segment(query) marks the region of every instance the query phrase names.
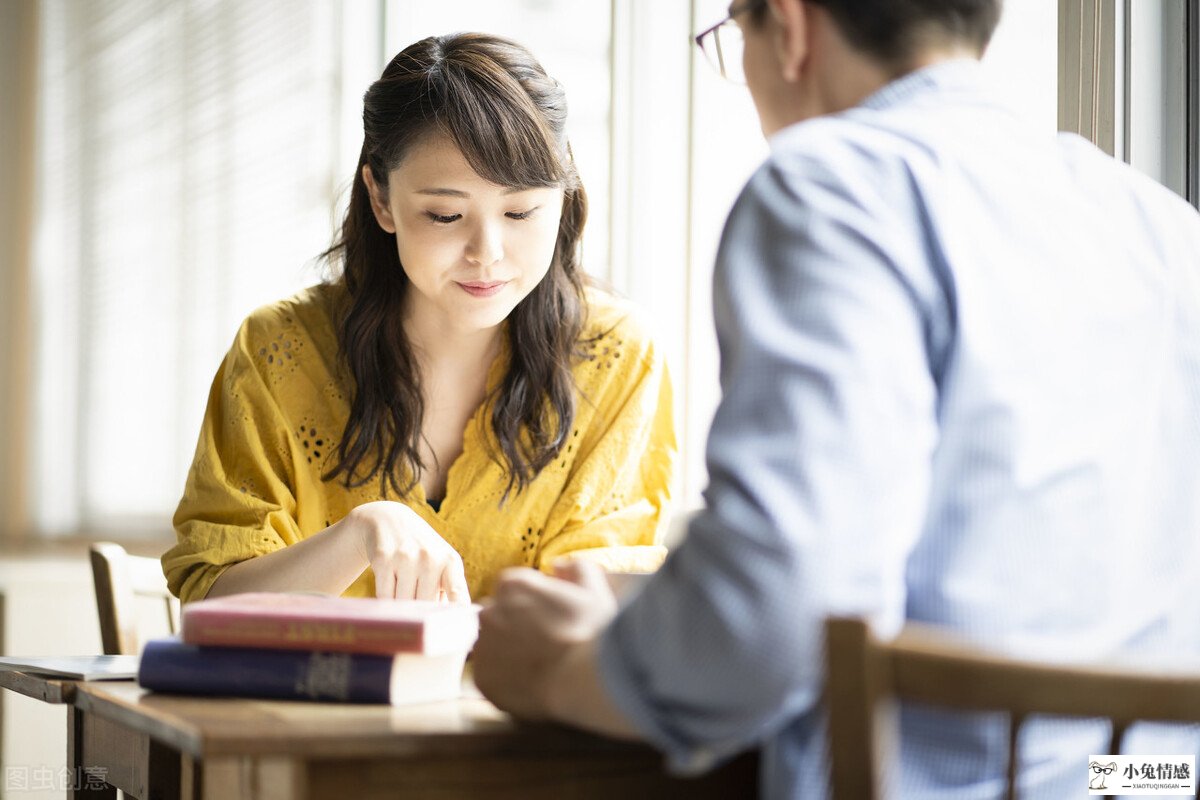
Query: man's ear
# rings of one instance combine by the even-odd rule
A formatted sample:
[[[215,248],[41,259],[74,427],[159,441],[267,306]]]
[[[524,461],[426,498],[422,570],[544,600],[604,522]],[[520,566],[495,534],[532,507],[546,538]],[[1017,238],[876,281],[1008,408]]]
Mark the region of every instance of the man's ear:
[[[778,23],[774,44],[784,80],[790,83],[799,79],[801,69],[809,53],[809,12],[807,0],[768,0],[769,10]]]
[[[396,226],[386,194],[375,180],[369,164],[362,167],[362,177],[366,186],[373,213],[379,225],[387,232],[392,234],[396,234]]]

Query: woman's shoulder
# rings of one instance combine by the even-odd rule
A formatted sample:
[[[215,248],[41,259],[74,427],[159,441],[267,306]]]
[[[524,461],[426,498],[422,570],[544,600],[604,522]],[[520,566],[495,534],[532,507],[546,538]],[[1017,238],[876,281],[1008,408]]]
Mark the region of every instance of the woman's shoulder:
[[[246,375],[257,374],[256,382],[261,381],[273,392],[285,393],[299,385],[324,385],[334,378],[333,368],[338,362],[338,344],[336,322],[340,299],[344,292],[338,285],[322,283],[306,288],[287,298],[261,306],[247,316],[240,327],[226,361],[227,377],[235,381],[244,379]]]
[[[653,339],[643,311],[634,302],[599,287],[592,286],[585,289],[585,300],[587,308],[587,318],[582,334],[582,339],[585,347],[602,342],[610,349],[641,356],[651,356],[653,352]]]
[[[602,289],[589,286],[585,293],[588,315],[580,340],[582,357],[575,368],[576,384],[594,400],[612,394],[622,397],[627,389],[663,369],[661,350],[656,349],[646,317],[636,304]]]
[[[300,354],[294,350],[310,347],[323,351],[331,346],[336,350],[336,320],[338,304],[345,292],[338,284],[320,283],[306,288],[284,299],[258,307],[246,317],[239,333],[239,341],[250,353],[271,356],[278,353],[280,358],[287,360]]]

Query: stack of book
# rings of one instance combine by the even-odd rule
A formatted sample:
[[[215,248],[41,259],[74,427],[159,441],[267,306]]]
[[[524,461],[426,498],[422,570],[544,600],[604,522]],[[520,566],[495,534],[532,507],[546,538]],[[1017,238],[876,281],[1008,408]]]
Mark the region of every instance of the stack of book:
[[[370,599],[282,593],[249,593],[193,602],[183,607],[180,637],[148,641],[141,655],[137,679],[143,687],[156,691],[209,695],[401,704],[450,699],[459,696],[465,660],[478,634],[478,606],[427,601]]]

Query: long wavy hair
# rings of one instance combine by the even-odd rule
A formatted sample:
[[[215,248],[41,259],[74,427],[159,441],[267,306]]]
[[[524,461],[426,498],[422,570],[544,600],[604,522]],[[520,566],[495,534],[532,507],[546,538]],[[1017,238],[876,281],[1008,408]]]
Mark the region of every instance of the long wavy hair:
[[[396,55],[364,95],[364,140],[341,233],[323,256],[346,288],[349,301],[339,318],[339,356],[353,379],[351,410],[337,452],[337,463],[323,476],[327,480],[341,479],[347,487],[359,487],[378,477],[382,495],[406,496],[423,474],[420,453],[424,407],[420,369],[402,325],[402,307],[410,285],[398,255],[396,239],[377,224],[362,173],[366,165],[385,192],[389,176],[415,144],[432,135],[445,135],[455,142],[474,171],[489,182],[508,187],[562,187],[565,197],[551,267],[535,289],[516,306],[507,320],[510,360],[504,380],[488,398],[493,442],[485,436],[493,458],[504,466],[509,477],[505,495],[524,488],[564,448],[575,413],[575,388],[572,375],[585,318],[579,242],[587,214],[587,202],[565,134],[567,106],[564,91],[523,46],[499,37],[470,33],[431,37],[414,43]]]

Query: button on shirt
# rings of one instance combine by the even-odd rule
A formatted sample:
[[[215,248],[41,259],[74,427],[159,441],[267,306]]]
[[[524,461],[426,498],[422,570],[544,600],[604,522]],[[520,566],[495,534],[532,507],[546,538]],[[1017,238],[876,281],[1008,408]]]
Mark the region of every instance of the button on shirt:
[[[709,437],[706,507],[658,575],[616,620],[600,644],[601,675],[617,706],[683,771],[705,767],[741,748],[763,745],[763,795],[775,798],[823,796],[828,764],[818,701],[822,679],[821,625],[830,613],[865,615],[885,637],[910,620],[938,624],[1012,655],[1059,660],[1157,659],[1200,652],[1200,222],[1190,205],[1079,139],[1034,128],[995,98],[975,61],[953,61],[908,74],[843,114],[806,121],[781,131],[731,212],[717,259],[714,291],[723,396]],[[955,716],[904,709],[900,785],[904,797],[997,797],[1003,784],[1007,731],[993,716]],[[1023,729],[1021,796],[1059,798],[1081,794],[1089,754],[1106,752],[1108,725],[1035,719]],[[1195,737],[1178,728],[1133,728],[1127,752],[1197,753]]]

